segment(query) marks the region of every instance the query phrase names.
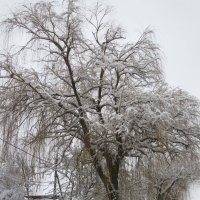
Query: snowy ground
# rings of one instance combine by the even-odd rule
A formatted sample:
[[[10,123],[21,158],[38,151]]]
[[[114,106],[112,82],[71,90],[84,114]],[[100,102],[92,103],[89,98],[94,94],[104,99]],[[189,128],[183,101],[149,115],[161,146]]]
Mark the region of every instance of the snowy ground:
[[[187,200],[200,200],[200,183],[196,183],[191,185],[189,194],[186,199]]]

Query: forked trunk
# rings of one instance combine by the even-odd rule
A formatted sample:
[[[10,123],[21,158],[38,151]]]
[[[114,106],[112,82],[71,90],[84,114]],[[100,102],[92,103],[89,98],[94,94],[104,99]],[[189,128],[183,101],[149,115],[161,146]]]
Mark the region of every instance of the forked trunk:
[[[110,155],[107,155],[106,157],[107,165],[109,173],[109,177],[110,181],[109,185],[110,185],[108,188],[108,196],[109,200],[119,200],[119,194],[118,181],[119,169],[120,163],[120,159],[112,159],[114,158]]]
[[[108,199],[111,200],[119,200],[118,185],[117,183],[117,188],[115,188],[112,184],[111,188],[109,188],[107,192],[108,192]]]

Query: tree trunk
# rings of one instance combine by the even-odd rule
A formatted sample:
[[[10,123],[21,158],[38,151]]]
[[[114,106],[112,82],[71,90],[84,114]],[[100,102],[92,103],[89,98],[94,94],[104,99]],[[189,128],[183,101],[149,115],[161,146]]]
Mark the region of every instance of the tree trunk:
[[[84,143],[90,155],[93,159],[93,163],[96,170],[106,190],[107,194],[109,200],[119,200],[118,181],[119,168],[121,160],[119,157],[116,157],[106,151],[104,153],[104,157],[106,160],[106,166],[109,173],[106,173],[106,170],[102,167],[101,162],[98,157],[95,150],[92,146],[90,142],[90,138],[88,134],[86,134],[84,139]]]
[[[119,200],[119,192],[118,177],[119,173],[120,159],[114,157],[110,154],[107,154],[105,155],[107,166],[109,173],[110,184],[108,196],[109,198],[109,200]]]
[[[161,195],[159,194],[157,198],[157,200],[164,200],[164,199],[163,195]]]
[[[118,180],[119,167],[117,166],[111,165],[114,167],[110,168],[108,167],[109,174],[106,177],[105,172],[98,173],[101,172],[97,170],[98,174],[102,181],[106,189],[107,195],[109,200],[119,200],[118,182]]]
[[[118,179],[116,183],[111,183],[108,191],[108,199],[111,200],[119,200],[118,184]]]

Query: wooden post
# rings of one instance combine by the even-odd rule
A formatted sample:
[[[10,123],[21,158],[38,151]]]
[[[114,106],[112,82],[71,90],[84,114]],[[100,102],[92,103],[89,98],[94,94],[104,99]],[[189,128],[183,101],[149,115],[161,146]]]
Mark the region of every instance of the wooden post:
[[[53,192],[54,197],[56,197],[57,191],[57,169],[58,159],[58,155],[57,153],[55,160],[55,166],[54,179],[54,194]],[[55,200],[56,200],[56,198],[52,199]]]

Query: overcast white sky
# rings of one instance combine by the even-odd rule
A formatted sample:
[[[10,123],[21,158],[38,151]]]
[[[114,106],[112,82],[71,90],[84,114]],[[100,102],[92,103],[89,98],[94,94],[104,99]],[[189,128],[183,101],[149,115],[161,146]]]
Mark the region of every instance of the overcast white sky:
[[[200,98],[200,80],[199,76],[200,72],[200,50],[199,52],[200,44],[200,0],[98,0],[106,5],[113,5],[113,16],[123,27],[127,31],[127,35],[130,40],[136,40],[136,36],[143,31],[147,26],[154,30],[157,40],[163,53],[163,62],[166,79],[171,85],[182,88],[188,91],[192,94]],[[19,4],[26,1],[24,0],[0,0],[0,10],[1,16],[7,14],[9,9],[13,9]],[[82,2],[86,1],[94,4],[97,0],[81,0]],[[35,2],[36,0],[31,0]]]
[[[182,88],[188,91],[192,94],[200,98],[200,20],[200,0],[98,0],[106,5],[113,5],[113,16],[122,26],[127,31],[127,35],[130,40],[135,40],[137,35],[143,31],[147,27],[151,27],[155,32],[157,42],[158,42],[163,53],[163,62],[166,79],[173,86]],[[9,9],[16,7],[18,3],[26,2],[23,0],[0,0],[0,10],[1,16],[7,14]],[[196,193],[191,194],[193,200],[200,200],[200,188],[198,195],[198,190],[195,186]],[[81,0],[94,3],[97,1],[95,0]]]
[[[114,5],[114,11],[115,17],[123,26],[128,32],[130,38],[138,31],[142,32],[146,27],[150,26],[155,32],[157,40],[164,54],[163,65],[164,63],[165,74],[168,82],[175,86],[183,88],[189,91],[200,98],[200,59],[200,0],[122,0],[104,0],[105,3]]]

